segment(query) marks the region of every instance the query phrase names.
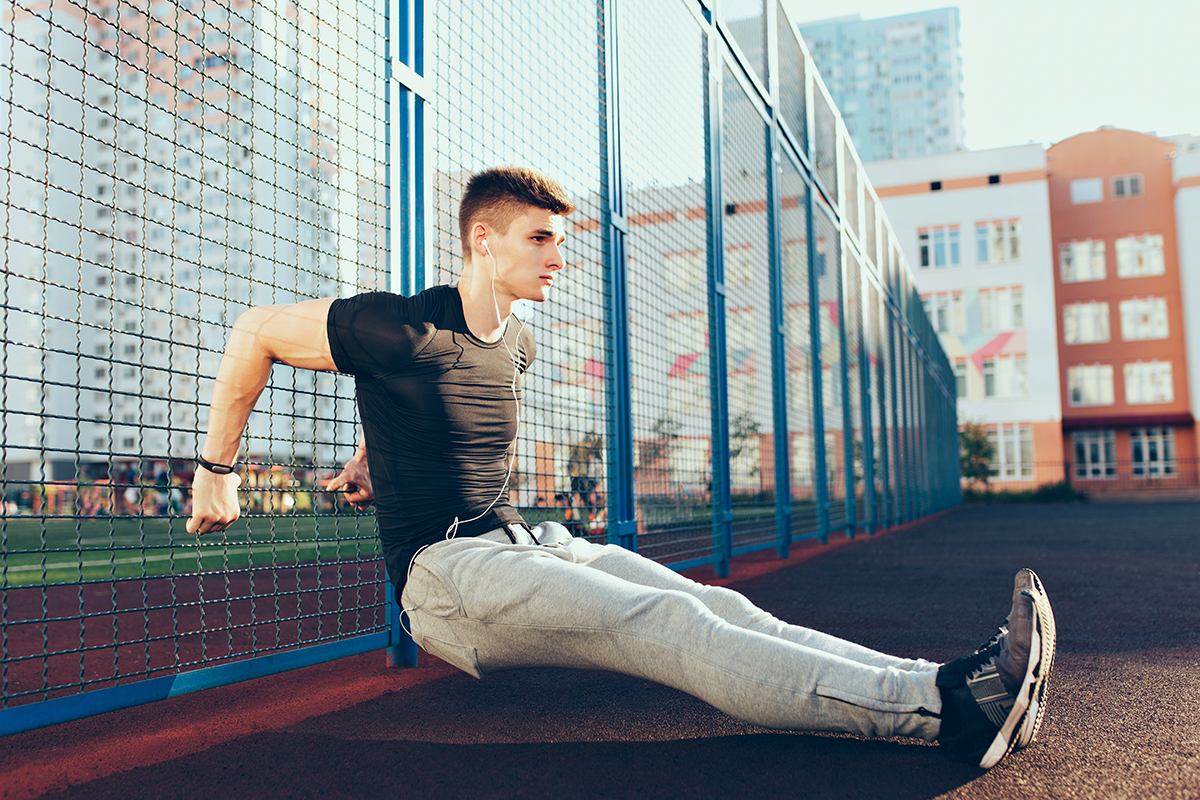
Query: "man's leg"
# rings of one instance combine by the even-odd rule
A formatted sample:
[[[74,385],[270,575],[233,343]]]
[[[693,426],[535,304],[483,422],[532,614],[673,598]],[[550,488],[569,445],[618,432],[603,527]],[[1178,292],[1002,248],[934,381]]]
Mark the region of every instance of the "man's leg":
[[[819,631],[786,623],[757,607],[742,594],[724,587],[710,586],[693,581],[658,563],[619,547],[598,545],[575,537],[562,544],[571,553],[574,563],[585,565],[635,584],[662,589],[680,591],[694,596],[712,612],[725,621],[742,628],[755,631],[867,665],[911,671],[936,672],[940,664],[920,659],[905,659],[891,656]],[[534,530],[542,540],[538,527]]]
[[[936,668],[915,670],[868,664],[779,636],[730,623],[690,592],[639,584],[600,568],[574,563],[570,548],[504,544],[484,537],[437,543],[416,558],[402,599],[419,645],[475,675],[510,668],[540,666],[604,669],[638,676],[686,691],[739,719],[772,728],[856,733],[872,736],[906,735],[933,740],[938,734],[941,696],[936,683]],[[791,636],[791,626],[766,622],[765,627]],[[717,606],[739,605],[718,592]],[[616,572],[627,570],[614,559],[606,566]],[[746,616],[746,609],[725,609],[730,616]]]

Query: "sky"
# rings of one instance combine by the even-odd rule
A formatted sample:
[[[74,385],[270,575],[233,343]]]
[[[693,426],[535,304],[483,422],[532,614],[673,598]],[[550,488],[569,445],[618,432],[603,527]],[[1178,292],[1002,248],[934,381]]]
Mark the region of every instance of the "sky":
[[[1165,135],[1200,133],[1200,0],[1143,0],[1137,3],[1094,0],[966,0],[956,3],[921,2],[917,0],[787,0],[798,23],[856,13],[869,19],[956,5],[960,10],[963,75],[965,146],[974,150],[1037,142],[1045,145],[1106,125]]]

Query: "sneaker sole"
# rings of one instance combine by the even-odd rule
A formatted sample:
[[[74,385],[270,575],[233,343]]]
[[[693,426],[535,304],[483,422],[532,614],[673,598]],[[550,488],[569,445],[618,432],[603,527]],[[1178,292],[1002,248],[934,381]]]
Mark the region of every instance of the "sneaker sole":
[[[1023,570],[1032,579],[1029,590],[1034,598],[1034,603],[1040,619],[1045,621],[1043,638],[1049,644],[1043,643],[1043,674],[1038,685],[1036,696],[1031,697],[1031,706],[1018,734],[1014,751],[1023,749],[1036,740],[1036,735],[1042,722],[1056,648],[1056,634],[1055,621],[1048,597],[1037,575],[1030,570]]]
[[[1009,715],[980,762],[980,768],[991,769],[1018,746],[1024,747],[1033,741],[1043,718],[1047,685],[1055,649],[1056,637],[1053,614],[1040,580],[1031,570],[1022,570],[1017,579],[1026,578],[1030,587],[1022,590],[1031,597],[1036,616],[1026,674]]]

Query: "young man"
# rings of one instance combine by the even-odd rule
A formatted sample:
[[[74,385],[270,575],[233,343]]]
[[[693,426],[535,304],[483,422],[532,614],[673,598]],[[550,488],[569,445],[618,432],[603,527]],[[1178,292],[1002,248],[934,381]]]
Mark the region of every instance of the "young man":
[[[946,665],[891,657],[816,631],[782,623],[731,590],[698,584],[632,552],[572,537],[560,524],[527,525],[507,500],[510,454],[522,416],[520,378],[536,355],[533,336],[511,313],[515,300],[545,301],[563,264],[563,216],[575,210],[560,185],[533,170],[499,167],[470,179],[459,212],[465,270],[457,286],[438,286],[411,297],[380,293],[249,310],[237,320],[218,373],[207,432],[194,484],[194,511],[187,530],[199,534],[223,530],[238,517],[236,458],[244,426],[274,363],[354,374],[365,441],[330,488],[346,487],[357,505],[374,501],[384,556],[418,645],[475,676],[507,668],[545,666],[604,669],[639,676],[684,690],[745,721],[773,728],[921,738],[942,743],[950,755],[988,767],[1033,740],[1041,720],[1055,641],[1052,611],[1038,578],[1026,569],[1017,574],[1008,622],[977,652]]]

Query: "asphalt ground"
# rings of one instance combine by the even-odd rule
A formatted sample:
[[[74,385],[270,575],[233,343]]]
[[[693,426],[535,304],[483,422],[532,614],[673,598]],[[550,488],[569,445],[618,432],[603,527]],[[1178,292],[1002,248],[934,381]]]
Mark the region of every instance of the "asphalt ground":
[[[937,747],[910,740],[868,740],[847,736],[769,731],[740,723],[679,692],[625,676],[585,671],[519,670],[475,680],[426,655],[419,669],[388,670],[377,652],[0,739],[0,797],[122,798],[165,797],[724,798],[728,797],[891,798],[1198,798],[1200,782],[1200,504],[1179,504],[978,506],[958,509],[904,529],[827,546],[804,545],[788,563],[762,556],[740,560],[726,582],[778,616],[894,653],[946,661],[970,651],[991,633],[1007,612],[1013,572],[1026,565],[1038,571],[1054,604],[1060,637],[1048,709],[1038,742],[987,772],[943,759]]]

